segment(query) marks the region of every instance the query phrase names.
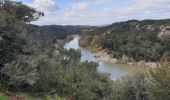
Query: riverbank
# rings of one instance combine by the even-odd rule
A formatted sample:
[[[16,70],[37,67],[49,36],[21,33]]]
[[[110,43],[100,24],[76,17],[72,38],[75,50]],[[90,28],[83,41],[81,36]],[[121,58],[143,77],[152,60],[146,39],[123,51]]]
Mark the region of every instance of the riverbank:
[[[79,37],[79,41],[78,42],[79,46],[85,49],[89,50],[93,52],[93,57],[97,58],[100,61],[108,63],[121,64],[130,65],[139,67],[148,68],[154,68],[160,65],[159,63],[153,62],[140,61],[137,62],[132,59],[128,58],[130,57],[124,56],[123,57],[119,59],[115,58],[114,59],[112,54],[108,54],[107,50],[104,49],[100,47],[100,43],[101,41],[100,37],[96,36],[84,36],[80,38]]]
[[[94,53],[93,56],[99,60],[103,62],[112,63],[117,63],[119,61],[115,58],[113,58],[104,50],[101,50],[93,52]]]
[[[123,64],[135,66],[139,67],[148,68],[154,68],[160,65],[158,64],[160,63],[153,62],[149,62],[141,61],[137,62],[133,61],[134,62],[131,61],[120,59],[113,58],[111,54],[110,56],[106,51],[107,50],[101,49],[97,49],[95,50],[97,51],[93,52],[93,56],[99,60],[100,61],[110,63],[119,64]]]
[[[138,67],[134,66],[125,64],[118,64],[114,62],[110,63],[111,59],[109,62],[108,59],[113,57],[111,54],[111,56],[106,58],[105,61],[99,61],[99,59],[95,57],[94,58],[94,54],[98,51],[100,51],[103,49],[101,48],[87,45],[89,46],[87,47],[80,47],[79,43],[78,43],[80,39],[81,36],[75,35],[73,40],[68,43],[65,44],[64,48],[68,50],[71,48],[76,49],[82,50],[81,51],[81,62],[87,61],[91,62],[95,62],[99,64],[98,65],[97,70],[102,73],[108,73],[110,77],[110,79],[115,79],[113,78],[119,79],[124,76],[129,75],[130,75],[140,72],[146,72],[145,70],[147,69],[140,67]],[[99,57],[104,54],[102,52],[101,55],[98,55]],[[107,55],[106,53],[105,55]],[[101,58],[100,60],[102,60]]]

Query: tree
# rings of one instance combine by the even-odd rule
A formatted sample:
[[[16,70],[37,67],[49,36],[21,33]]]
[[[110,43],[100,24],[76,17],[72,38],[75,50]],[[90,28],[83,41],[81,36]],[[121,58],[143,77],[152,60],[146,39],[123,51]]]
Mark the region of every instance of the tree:
[[[34,86],[34,90],[32,91],[39,91],[39,95],[40,94],[44,92],[46,93],[46,94],[55,92],[56,91],[57,83],[60,71],[62,71],[61,68],[62,67],[58,62],[58,61],[53,60],[55,59],[48,58],[44,58],[44,57],[40,59],[38,63],[37,70],[38,76],[39,78]]]
[[[44,16],[44,13],[43,12],[35,11],[37,10],[26,5],[22,4],[22,2],[18,2],[7,0],[5,0],[5,1],[1,7],[2,10],[6,13],[12,16],[17,20],[21,22],[25,22],[23,23],[28,22],[35,21],[41,17],[42,16]]]
[[[18,55],[23,54],[24,54],[24,50],[26,43],[26,41],[18,36],[14,33],[11,32],[11,33],[8,34],[8,33],[3,34],[2,36],[3,40],[1,40],[0,45],[0,49],[1,47],[0,52],[0,59],[1,57],[0,61],[0,64],[1,66],[7,63],[11,62],[11,61],[16,59]]]
[[[21,58],[16,61],[10,62],[12,63],[5,64],[5,67],[2,68],[1,73],[4,75],[8,76],[10,79],[9,78],[9,82],[8,84],[12,86],[18,87],[18,89],[22,89],[27,88],[24,86],[33,86],[39,78],[38,75],[37,70],[38,62],[34,59],[30,57],[25,57],[21,56]]]
[[[67,96],[71,97],[71,99],[76,100],[94,100],[107,99],[110,97],[112,88],[111,87],[111,81],[108,77],[107,75],[103,74],[97,72],[97,64],[92,62],[81,62],[83,63],[78,63],[78,64],[71,67],[73,69],[69,70],[65,70],[61,71],[60,75],[59,76],[58,85],[57,83],[58,89],[58,93],[62,96],[66,97]]]
[[[43,13],[36,11],[35,9],[21,3],[22,2],[17,2],[8,0],[4,0],[6,1],[0,7],[1,12],[0,13],[0,22],[2,22],[0,26],[0,38],[1,36],[0,45],[0,69],[5,63],[9,63],[17,58],[18,55],[23,55],[27,54],[27,51],[25,51],[27,46],[27,44],[26,40],[22,37],[21,32],[22,34],[22,26],[26,23],[28,22],[37,20],[39,17],[43,16]]]
[[[63,51],[64,61],[65,64],[68,64],[68,66],[72,66],[75,65],[80,62],[81,54],[80,50],[68,49],[70,50],[65,50]]]

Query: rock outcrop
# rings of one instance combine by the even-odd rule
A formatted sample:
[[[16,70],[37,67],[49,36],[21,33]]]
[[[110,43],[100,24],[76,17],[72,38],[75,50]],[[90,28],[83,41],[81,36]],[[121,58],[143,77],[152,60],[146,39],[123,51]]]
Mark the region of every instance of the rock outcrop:
[[[116,63],[118,60],[116,58],[112,58],[105,50],[103,50],[95,52],[93,56],[97,58],[99,60],[105,62],[112,63]]]
[[[147,25],[143,27],[147,30],[151,30],[152,31],[156,29],[151,25]]]
[[[158,37],[162,38],[166,36],[169,36],[170,34],[170,26],[165,26],[161,25],[160,27],[161,31],[158,35]]]
[[[154,68],[159,66],[159,63],[153,62],[139,61],[140,62],[131,61],[123,59],[120,59],[114,58],[110,55],[108,54],[106,50],[104,50],[100,49],[96,51],[93,56],[99,60],[100,61],[110,63],[125,64],[139,67],[148,68]]]

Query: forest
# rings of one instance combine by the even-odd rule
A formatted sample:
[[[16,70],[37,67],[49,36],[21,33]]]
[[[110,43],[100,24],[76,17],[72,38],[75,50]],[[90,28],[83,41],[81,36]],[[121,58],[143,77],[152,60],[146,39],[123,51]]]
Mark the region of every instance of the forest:
[[[37,45],[41,42],[36,42],[37,39],[42,37],[35,38],[34,36],[38,36],[40,35],[35,35],[37,30],[31,31],[25,27],[32,21],[35,21],[42,17],[46,15],[42,12],[40,12],[33,8],[19,2],[5,0],[5,3],[0,2],[0,100],[54,100],[52,99],[60,100],[64,99],[65,100],[170,100],[170,64],[167,62],[163,62],[160,67],[154,69],[150,69],[147,74],[139,73],[135,74],[137,75],[123,77],[119,80],[114,81],[110,79],[108,73],[101,73],[97,71],[98,64],[93,62],[87,62],[89,61],[82,62],[80,61],[81,55],[81,51],[72,49],[68,50],[60,49],[58,55],[52,55],[52,51],[47,53],[42,51],[42,47]],[[147,37],[148,34],[142,34],[138,37],[146,41],[150,41],[151,43],[143,44],[147,46],[140,47],[148,52],[139,51],[138,47],[140,43],[134,38],[135,32],[134,30],[127,38],[126,29],[127,25],[124,26],[117,24],[118,29],[116,29],[111,33],[122,33],[120,34],[109,34],[104,37],[102,44],[104,48],[108,48],[110,50],[117,50],[118,53],[126,54],[133,57],[137,59],[144,59],[141,57],[147,57],[148,60],[157,60],[163,57],[170,57],[168,54],[170,50],[169,41],[168,37],[162,40],[158,40],[154,38],[156,33],[151,31],[152,34]],[[63,33],[59,34],[55,34],[57,38],[64,38],[68,35]],[[127,51],[121,51],[121,48],[125,47],[130,45],[134,48],[128,47]],[[119,27],[125,27],[124,30],[119,30]],[[32,29],[39,26],[32,25]],[[148,46],[152,46],[152,49],[147,49]],[[161,50],[157,52],[156,46]],[[65,28],[62,32],[68,31]],[[58,31],[62,30],[60,27]],[[124,40],[125,36],[127,40]],[[127,44],[124,42],[128,42]],[[29,94],[30,96],[26,95]]]
[[[91,32],[92,36],[96,36],[100,37],[100,42],[99,47],[103,47],[102,48],[107,50],[109,54],[113,55],[113,58],[117,58],[120,59],[124,56],[126,56],[132,61],[142,61],[140,60],[156,62],[162,60],[166,60],[170,61],[170,47],[170,37],[169,33],[170,20],[168,19],[164,19],[166,20],[144,20],[140,21],[136,20],[131,20],[124,22],[120,22],[114,23],[111,25],[106,26],[101,28],[98,28]]]

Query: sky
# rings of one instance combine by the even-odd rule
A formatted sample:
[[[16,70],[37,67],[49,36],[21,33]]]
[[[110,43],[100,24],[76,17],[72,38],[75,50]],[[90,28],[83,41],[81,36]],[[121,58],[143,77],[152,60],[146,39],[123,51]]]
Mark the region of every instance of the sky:
[[[146,19],[166,19],[170,18],[170,0],[14,0],[17,1],[22,1],[23,3],[35,8],[40,11],[43,11],[45,14],[45,16],[41,18],[37,21],[36,22],[32,22],[33,24],[42,25],[49,25],[53,24],[58,25],[105,25],[110,24],[116,22],[125,21],[133,19],[143,20]]]

